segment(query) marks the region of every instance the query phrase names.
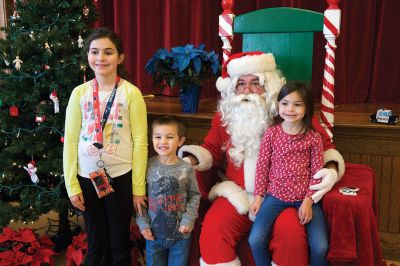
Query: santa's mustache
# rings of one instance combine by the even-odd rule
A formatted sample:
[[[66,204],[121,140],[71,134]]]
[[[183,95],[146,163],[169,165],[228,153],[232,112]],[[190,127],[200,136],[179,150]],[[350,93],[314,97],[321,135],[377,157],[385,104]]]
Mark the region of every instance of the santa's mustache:
[[[243,94],[232,96],[231,101],[231,102],[233,105],[240,104],[252,103],[258,105],[265,103],[265,99],[263,96],[256,93],[252,93],[254,94]]]

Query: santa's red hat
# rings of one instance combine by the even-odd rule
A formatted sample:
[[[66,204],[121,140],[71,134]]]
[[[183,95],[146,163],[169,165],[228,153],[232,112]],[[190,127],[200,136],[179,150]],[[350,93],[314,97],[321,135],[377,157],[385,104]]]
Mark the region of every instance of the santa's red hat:
[[[274,56],[270,53],[266,53],[258,51],[252,52],[243,52],[231,55],[225,63],[222,68],[222,76],[217,80],[216,85],[217,89],[221,92],[223,97],[230,93],[234,93],[237,81],[240,76],[245,75],[253,74],[259,77],[259,81],[261,85],[265,85],[267,78],[268,80],[267,73],[275,73],[277,78],[281,79],[280,72],[277,70]],[[282,84],[282,80],[277,80],[273,83],[279,82],[279,89]]]
[[[29,164],[33,165],[34,168],[36,166],[36,162],[33,160],[28,163]]]

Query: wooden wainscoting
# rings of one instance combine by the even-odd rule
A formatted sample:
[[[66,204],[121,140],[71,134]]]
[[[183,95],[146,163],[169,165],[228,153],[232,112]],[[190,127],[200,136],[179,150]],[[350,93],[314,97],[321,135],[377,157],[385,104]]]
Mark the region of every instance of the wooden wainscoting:
[[[334,143],[343,156],[346,162],[357,163],[368,165],[376,171],[376,188],[378,195],[379,219],[379,227],[381,243],[384,259],[400,260],[400,123],[395,126],[370,123],[369,116],[382,106],[375,104],[353,104],[335,106]],[[216,109],[216,99],[201,99],[199,110],[196,114],[186,114],[181,112],[178,98],[158,97],[146,99],[148,111],[149,126],[155,117],[165,114],[177,116],[186,126],[187,144],[201,144],[210,127],[211,120]],[[395,113],[400,114],[400,104],[386,104],[385,108],[391,108]]]

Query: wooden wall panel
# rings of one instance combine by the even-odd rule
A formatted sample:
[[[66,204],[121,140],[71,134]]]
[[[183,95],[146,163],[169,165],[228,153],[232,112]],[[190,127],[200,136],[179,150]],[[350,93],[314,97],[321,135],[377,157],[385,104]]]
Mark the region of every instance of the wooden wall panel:
[[[376,181],[376,189],[378,196],[378,202],[380,202],[381,194],[381,170],[382,160],[381,156],[377,155],[372,155],[371,154],[369,163],[366,164],[370,166],[374,169],[375,173]],[[378,210],[379,212],[380,215],[380,210]]]
[[[394,157],[393,160],[392,176],[394,177],[392,180],[390,195],[391,195],[389,212],[390,214],[388,231],[393,233],[397,233],[400,232],[400,157]]]
[[[392,166],[391,161],[391,157],[386,156],[382,156],[382,170],[380,174],[381,174],[381,196],[379,204],[380,216],[379,215],[380,221],[379,220],[380,230],[388,232],[388,227],[390,214],[389,210],[390,204],[391,180],[391,172]]]

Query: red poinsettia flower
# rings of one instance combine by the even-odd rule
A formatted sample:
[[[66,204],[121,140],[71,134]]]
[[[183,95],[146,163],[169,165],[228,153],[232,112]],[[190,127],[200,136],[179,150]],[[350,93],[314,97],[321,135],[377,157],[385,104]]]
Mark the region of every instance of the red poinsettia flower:
[[[54,265],[52,257],[57,254],[53,250],[54,245],[47,236],[40,237],[29,228],[24,228],[14,231],[8,227],[3,228],[3,234],[0,235],[0,243],[4,251],[0,253],[0,266],[25,265],[39,266],[43,263],[46,263],[50,265]]]
[[[68,247],[66,255],[66,266],[76,266],[81,265],[84,261],[87,249],[87,235],[83,233],[81,233],[78,235],[73,237],[72,242]]]

